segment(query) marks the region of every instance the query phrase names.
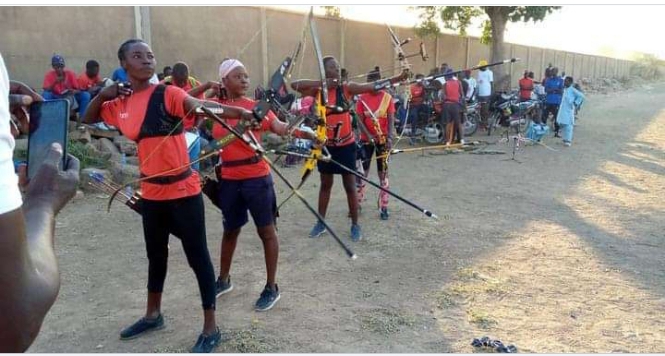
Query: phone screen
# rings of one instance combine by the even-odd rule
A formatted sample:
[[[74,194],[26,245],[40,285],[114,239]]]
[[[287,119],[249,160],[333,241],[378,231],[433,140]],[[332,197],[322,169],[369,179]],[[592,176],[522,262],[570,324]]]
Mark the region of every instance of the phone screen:
[[[28,144],[28,178],[32,179],[45,159],[49,148],[52,143],[59,143],[63,149],[63,157],[60,163],[60,170],[65,166],[67,143],[68,123],[70,108],[69,100],[49,100],[51,101],[37,102],[30,106],[30,118]]]

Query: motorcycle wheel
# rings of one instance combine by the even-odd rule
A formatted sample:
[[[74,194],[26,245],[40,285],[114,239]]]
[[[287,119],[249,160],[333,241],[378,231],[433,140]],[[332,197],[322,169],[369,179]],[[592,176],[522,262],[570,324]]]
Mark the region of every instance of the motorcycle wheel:
[[[467,116],[465,122],[463,123],[464,127],[464,135],[465,137],[473,135],[477,130],[480,119],[478,113],[470,113],[472,114],[467,114]]]
[[[425,141],[431,144],[438,144],[444,141],[445,137],[445,128],[438,122],[428,124],[425,128],[425,131],[423,137]],[[435,136],[428,134],[429,129],[433,129],[436,130],[437,135]]]
[[[501,116],[500,112],[495,112],[491,114],[491,115],[488,119],[487,136],[491,136],[494,130],[498,127]]]

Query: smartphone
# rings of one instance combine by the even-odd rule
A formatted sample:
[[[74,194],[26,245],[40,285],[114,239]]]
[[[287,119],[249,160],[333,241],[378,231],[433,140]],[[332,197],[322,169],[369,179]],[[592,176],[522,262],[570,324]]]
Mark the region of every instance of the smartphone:
[[[28,141],[28,159],[27,170],[28,178],[32,179],[45,159],[51,143],[59,143],[63,150],[62,160],[60,163],[60,169],[66,167],[68,125],[70,108],[70,104],[69,100],[59,99],[33,103],[30,108],[30,119]]]

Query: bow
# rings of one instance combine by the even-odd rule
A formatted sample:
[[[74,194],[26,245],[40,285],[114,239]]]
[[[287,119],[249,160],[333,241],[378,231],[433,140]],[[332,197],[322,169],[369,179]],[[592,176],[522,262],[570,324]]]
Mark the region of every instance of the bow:
[[[308,19],[314,48],[317,59],[319,72],[321,79],[321,89],[317,96],[314,104],[316,114],[318,117],[316,131],[317,138],[324,143],[327,137],[326,116],[326,109],[328,101],[328,89],[324,65],[322,52],[319,40],[317,28],[314,19],[313,11],[314,7],[312,5]],[[322,156],[322,148],[315,145],[311,152],[312,158],[306,160],[302,173],[301,181],[297,187],[300,188],[313,171],[318,158]]]
[[[392,87],[397,87],[403,85],[409,85],[417,83],[429,82],[429,81],[450,75],[453,76],[460,74],[466,71],[470,71],[477,70],[483,68],[506,64],[510,63],[514,63],[521,60],[520,58],[511,58],[489,64],[483,65],[479,65],[465,69],[460,70],[444,74],[442,73],[406,82],[403,82],[386,85]]]
[[[407,59],[409,57],[404,52],[402,46],[410,41],[410,39],[408,39],[403,42],[401,42],[390,26],[391,25],[386,24],[391,39],[391,43],[396,54],[402,69],[410,67],[410,65]],[[403,96],[405,108],[406,108],[404,122],[402,126],[402,129],[394,145],[396,147],[399,142],[402,138],[404,134],[406,125],[407,119],[408,121],[410,105],[409,107],[410,95],[410,91],[408,87]],[[424,48],[424,44],[421,42],[420,49],[420,54],[424,62],[428,58]],[[392,151],[389,151],[385,159],[387,161]]]
[[[314,19],[313,11],[314,7],[312,5],[308,18],[309,25],[315,52],[317,59],[321,82],[321,89],[315,99],[314,105],[317,118],[316,123],[316,133],[317,139],[321,142],[325,142],[327,137],[326,114],[328,99],[328,89],[323,60],[322,52],[319,40],[317,28]],[[312,148],[310,157],[305,160],[301,178],[296,190],[300,189],[304,184],[315,168],[317,161],[321,158],[328,158],[330,154],[323,154],[323,149],[316,145]],[[279,204],[278,209],[286,203],[296,192],[292,192],[283,202]]]
[[[333,159],[329,156],[326,157],[320,157],[317,159],[326,162],[330,162],[338,166],[343,170],[351,174],[375,187],[380,190],[390,195],[408,205],[416,209],[427,216],[438,220],[438,216],[430,211],[421,207],[420,206],[384,187],[372,181],[359,172],[349,168],[337,161]],[[292,153],[287,151],[275,151],[275,153],[282,154],[288,154],[300,157],[312,158],[312,155],[305,155],[296,153]],[[293,194],[298,194],[297,189]]]
[[[238,132],[232,127],[208,109],[204,107],[202,110],[206,115],[216,121],[250,148],[271,167],[271,170],[277,174],[292,191],[303,203],[311,213],[315,215],[318,219],[330,233],[336,241],[344,250],[351,259],[356,259],[357,255],[342,241],[325,221],[323,217],[311,206],[299,191],[281,172],[265,154],[265,150],[260,145],[254,136],[250,133],[247,135],[243,135]]]
[[[102,174],[95,172],[89,174],[90,181],[87,183],[96,189],[104,193],[111,194],[120,187],[122,189],[119,184],[116,183],[111,180],[107,180]],[[121,192],[118,200],[120,201],[139,214],[142,215],[142,195],[138,192],[125,192]]]

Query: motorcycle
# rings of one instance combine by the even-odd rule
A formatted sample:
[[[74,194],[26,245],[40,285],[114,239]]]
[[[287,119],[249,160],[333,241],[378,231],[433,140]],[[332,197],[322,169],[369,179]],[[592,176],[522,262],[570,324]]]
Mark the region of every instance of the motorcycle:
[[[411,125],[407,127],[403,127],[406,117],[405,113],[401,114],[399,132],[403,130],[404,136],[416,137],[420,137],[426,142],[432,144],[441,144],[445,139],[445,127],[441,120],[441,114],[443,107],[443,103],[435,99],[436,97],[436,91],[431,89],[426,97],[423,108],[418,114],[415,127]],[[463,112],[463,125],[465,137],[473,135],[477,130],[480,119],[480,109],[478,101],[467,102],[466,111]]]
[[[501,93],[495,96],[490,105],[490,115],[488,119],[488,126],[487,131],[489,136],[500,127],[504,127],[510,129],[514,129],[516,133],[520,132],[522,127],[526,127],[528,121],[534,121],[538,116],[541,111],[541,104],[539,100],[534,100],[520,101],[518,98],[518,93],[515,91],[508,93]]]

